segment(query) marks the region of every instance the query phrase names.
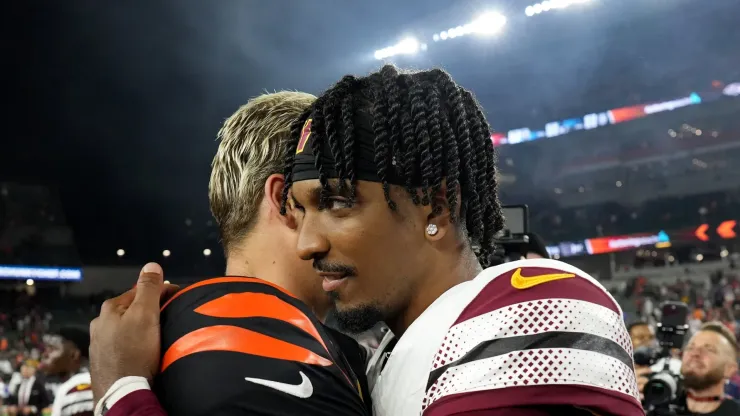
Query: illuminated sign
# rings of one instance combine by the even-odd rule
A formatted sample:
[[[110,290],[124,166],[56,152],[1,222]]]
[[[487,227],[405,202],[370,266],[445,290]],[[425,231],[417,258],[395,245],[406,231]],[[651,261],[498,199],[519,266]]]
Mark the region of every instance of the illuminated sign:
[[[727,96],[735,97],[740,96],[740,83],[731,83],[726,86],[723,90],[723,94]]]
[[[628,106],[568,119],[546,123],[543,129],[520,128],[508,131],[505,135],[498,133],[492,134],[491,138],[495,147],[505,144],[513,144],[545,138],[557,137],[577,130],[588,130],[642,118],[657,113],[669,111],[688,106],[700,104],[705,101],[719,98],[716,93],[705,94],[704,99],[697,92],[693,92],[688,96],[661,102]],[[735,97],[740,96],[740,83],[731,83],[724,88],[723,92],[724,96]]]
[[[78,268],[57,268],[53,267],[27,266],[20,266],[0,265],[0,279],[27,279],[44,280],[67,281],[80,281],[82,278],[82,270]]]
[[[721,223],[717,226],[715,230],[717,235],[722,239],[733,239],[737,237],[737,234],[735,229],[737,225],[737,220],[726,220]],[[712,238],[708,233],[710,230],[710,225],[705,223],[700,225],[695,229],[693,233],[696,238],[702,241],[708,241]]]
[[[686,97],[674,100],[658,103],[647,105],[644,108],[644,113],[648,115],[666,111],[670,111],[674,110],[678,108],[685,107],[691,105],[700,104],[702,101],[698,94],[693,93],[688,97]]]
[[[628,250],[645,246],[655,246],[659,248],[670,246],[670,239],[667,233],[661,231],[656,234],[644,234],[621,236],[617,236],[593,238],[585,240],[587,250],[589,254],[601,254],[614,252]]]

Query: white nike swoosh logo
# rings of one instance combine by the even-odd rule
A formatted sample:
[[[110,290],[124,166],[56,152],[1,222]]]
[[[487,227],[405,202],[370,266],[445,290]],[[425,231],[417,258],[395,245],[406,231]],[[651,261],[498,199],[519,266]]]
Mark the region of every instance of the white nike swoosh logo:
[[[298,372],[301,376],[302,380],[300,384],[295,385],[257,378],[245,377],[245,380],[257,384],[272,388],[279,391],[304,399],[309,398],[313,393],[313,387],[311,382],[307,376],[302,372]]]

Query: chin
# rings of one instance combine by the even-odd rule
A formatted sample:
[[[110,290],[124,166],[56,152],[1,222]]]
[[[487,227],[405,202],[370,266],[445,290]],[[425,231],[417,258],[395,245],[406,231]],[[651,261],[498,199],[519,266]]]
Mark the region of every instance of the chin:
[[[357,304],[351,305],[341,301],[337,301],[335,316],[340,329],[343,331],[355,334],[363,332],[374,327],[379,322],[384,320],[383,314],[379,307],[371,304]]]

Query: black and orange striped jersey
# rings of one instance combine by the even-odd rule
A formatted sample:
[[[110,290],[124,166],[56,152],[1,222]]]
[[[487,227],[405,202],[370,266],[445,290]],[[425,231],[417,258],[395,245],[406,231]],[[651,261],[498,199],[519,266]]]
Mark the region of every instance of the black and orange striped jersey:
[[[345,355],[361,354],[360,347],[322,325],[307,306],[278,286],[257,278],[225,277],[206,280],[182,289],[161,308],[162,355],[160,373],[155,379],[153,389],[168,414],[180,416],[283,415],[370,415],[364,368],[353,368]],[[355,347],[356,351],[341,351]]]

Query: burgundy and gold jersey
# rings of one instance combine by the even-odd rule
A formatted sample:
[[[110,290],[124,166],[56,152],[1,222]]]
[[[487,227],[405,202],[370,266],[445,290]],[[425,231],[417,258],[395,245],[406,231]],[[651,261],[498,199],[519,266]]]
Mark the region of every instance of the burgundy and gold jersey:
[[[55,398],[52,407],[51,416],[92,416],[94,408],[93,395],[91,387],[91,380],[89,372],[85,371],[71,377],[57,388]]]
[[[369,415],[369,404],[363,400],[364,372],[352,367],[340,348],[358,348],[349,355],[361,350],[355,343],[345,343],[342,335],[330,331],[315,318],[308,307],[278,286],[256,278],[224,277],[199,282],[180,291],[163,306],[161,315],[162,355],[160,374],[156,377],[153,389],[168,414],[180,416],[255,415]]]
[[[390,352],[381,348],[370,362],[369,373],[380,373],[373,384],[372,395],[375,416],[421,415],[432,416],[487,414],[509,414],[516,409],[530,409],[527,414],[548,414],[549,409],[571,409],[559,414],[644,415],[639,399],[632,357],[632,346],[618,304],[596,280],[578,268],[550,259],[533,259],[508,263],[485,270],[473,280],[453,287],[436,300],[407,330],[397,341]],[[386,339],[381,345],[394,345]]]

